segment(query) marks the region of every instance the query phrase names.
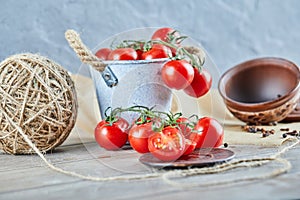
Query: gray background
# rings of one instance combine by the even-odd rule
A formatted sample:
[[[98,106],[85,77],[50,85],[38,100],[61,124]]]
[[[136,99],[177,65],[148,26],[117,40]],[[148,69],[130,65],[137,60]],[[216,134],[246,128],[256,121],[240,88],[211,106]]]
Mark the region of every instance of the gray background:
[[[277,56],[289,59],[300,64],[300,32],[300,1],[294,0],[186,0],[109,0],[52,0],[43,1],[39,0],[14,0],[0,0],[1,4],[0,11],[0,61],[13,54],[26,52],[39,53],[54,60],[75,74],[81,64],[65,40],[64,35],[65,30],[72,28],[79,32],[87,45],[92,48],[97,46],[100,42],[112,35],[124,31],[142,27],[159,27],[164,26],[173,27],[201,43],[217,66],[221,73],[238,63],[252,58],[266,56]]]

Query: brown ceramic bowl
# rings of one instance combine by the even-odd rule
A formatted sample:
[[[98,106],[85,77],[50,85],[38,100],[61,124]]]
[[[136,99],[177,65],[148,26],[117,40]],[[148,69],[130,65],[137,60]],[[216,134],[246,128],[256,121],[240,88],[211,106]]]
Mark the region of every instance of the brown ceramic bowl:
[[[300,96],[300,72],[297,65],[287,60],[279,58],[273,58],[260,58],[244,62],[233,67],[223,74],[219,82],[219,91],[227,107],[232,114],[239,119],[250,124],[266,124],[274,122],[278,122],[282,120],[294,110]]]

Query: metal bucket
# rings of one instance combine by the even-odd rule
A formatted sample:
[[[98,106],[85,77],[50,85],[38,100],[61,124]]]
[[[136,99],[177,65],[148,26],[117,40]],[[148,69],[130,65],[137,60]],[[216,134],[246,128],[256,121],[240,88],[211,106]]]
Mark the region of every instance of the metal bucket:
[[[155,60],[144,60],[122,61],[102,61],[107,65],[105,71],[102,73],[96,70],[91,65],[90,70],[91,76],[95,85],[98,103],[100,109],[101,117],[105,118],[105,111],[108,107],[115,108],[119,107],[126,108],[131,106],[138,105],[149,107],[154,107],[154,110],[169,112],[171,108],[172,98],[172,92],[163,82],[161,76],[161,69],[163,65],[168,59],[157,59]],[[138,116],[134,113],[125,113],[121,116],[131,122]],[[108,81],[117,81],[116,86],[107,86],[112,83]],[[116,80],[111,80],[112,77]]]
[[[98,103],[100,110],[101,118],[105,117],[105,110],[109,107],[115,108],[120,107],[124,108],[135,105],[151,107],[155,107],[155,110],[170,112],[173,95],[176,103],[176,110],[180,111],[187,116],[200,112],[198,102],[194,98],[190,98],[186,95],[182,94],[182,91],[172,91],[165,86],[161,78],[161,69],[163,64],[170,59],[143,60],[123,61],[103,61],[98,59],[82,42],[78,33],[73,30],[66,30],[65,37],[82,62],[90,66],[90,74],[95,84]],[[158,28],[141,28],[120,33],[107,39],[97,46],[95,50],[109,46],[114,43],[117,44],[124,40],[138,40],[141,38],[150,38],[151,34]],[[208,55],[206,55],[205,67],[209,68],[212,76],[219,80],[220,73]],[[193,46],[203,49],[202,46],[192,39],[188,38],[184,41],[184,46]],[[211,116],[220,116],[220,110],[211,108]],[[124,116],[130,123],[136,116],[131,113]],[[224,116],[222,112],[222,117]]]

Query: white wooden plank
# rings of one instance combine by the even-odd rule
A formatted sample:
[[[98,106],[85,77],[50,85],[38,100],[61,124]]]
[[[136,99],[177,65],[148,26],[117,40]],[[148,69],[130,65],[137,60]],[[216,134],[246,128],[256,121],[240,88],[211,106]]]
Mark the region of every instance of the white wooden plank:
[[[271,180],[250,182],[229,186],[206,188],[194,188],[186,190],[171,186],[165,183],[160,179],[137,181],[119,181],[105,183],[97,182],[85,181],[55,172],[46,167],[37,156],[12,156],[0,155],[0,157],[5,159],[9,165],[3,164],[0,167],[0,199],[35,199],[41,196],[49,197],[49,199],[58,198],[87,199],[138,199],[136,198],[148,199],[159,196],[162,199],[177,199],[178,197],[195,198],[200,196],[215,199],[218,197],[224,198],[223,194],[226,194],[228,198],[233,197],[249,191],[254,193],[254,191],[263,190],[266,183],[269,184],[265,190],[267,194],[281,189],[287,191],[288,195],[280,193],[278,197],[294,197],[299,194],[296,189],[299,187],[300,168],[299,146],[286,154],[286,156],[292,163],[293,167],[291,171],[287,174]],[[62,147],[55,153],[47,156],[54,164],[65,169],[88,175],[97,176],[106,176],[123,175],[130,172],[139,173],[146,173],[150,170],[138,162],[139,154],[131,150],[117,151],[110,152],[102,150],[94,143],[89,143],[88,146],[80,145],[73,145]],[[273,151],[277,148],[259,148],[255,146],[231,146],[230,148],[237,152],[237,156],[241,157],[257,155],[257,156],[264,155]],[[229,172],[227,176],[238,176],[245,173],[254,174],[258,172],[262,173],[270,169],[267,167],[263,169],[240,169]],[[10,164],[11,167],[19,162],[24,168],[16,167],[11,170],[5,171]],[[186,179],[193,181],[203,181],[203,176]],[[215,175],[212,177],[222,179],[225,175]],[[257,193],[254,197],[266,197],[269,195],[259,195]],[[29,163],[27,159],[31,159]]]

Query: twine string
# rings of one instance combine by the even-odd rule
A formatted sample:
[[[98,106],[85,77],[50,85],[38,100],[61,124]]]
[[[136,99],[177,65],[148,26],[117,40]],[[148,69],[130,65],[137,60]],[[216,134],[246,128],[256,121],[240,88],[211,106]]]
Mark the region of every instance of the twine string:
[[[43,151],[49,151],[62,143],[67,137],[75,124],[77,113],[77,100],[75,88],[72,80],[67,71],[54,62],[46,58],[36,54],[25,53],[11,56],[0,63],[0,97],[1,101],[0,120],[0,147],[6,152],[12,154],[28,154],[32,153],[32,149],[26,141],[20,135],[15,127],[11,125],[10,121],[12,121],[22,128],[23,132],[34,142],[37,148]]]
[[[221,185],[240,182],[241,181],[247,181],[263,179],[271,178],[287,172],[291,169],[291,163],[287,160],[280,157],[283,154],[294,147],[300,143],[298,139],[292,144],[287,146],[278,152],[270,156],[258,158],[240,159],[228,162],[211,167],[195,168],[178,170],[168,171],[158,171],[150,173],[144,174],[123,175],[106,177],[99,177],[83,175],[72,171],[68,171],[61,168],[55,166],[46,159],[44,155],[35,145],[28,137],[23,131],[21,127],[17,124],[8,116],[6,112],[2,112],[4,116],[8,119],[10,124],[15,128],[28,144],[34,151],[44,162],[49,168],[60,173],[71,176],[86,180],[102,182],[115,181],[143,180],[147,179],[160,178],[165,182],[173,186],[178,187],[212,186]],[[275,161],[283,164],[283,166],[268,173],[261,175],[252,176],[248,176],[230,179],[219,181],[214,181],[202,183],[184,183],[178,182],[174,179],[182,177],[193,176],[204,174],[212,174],[224,172],[232,169],[246,167],[255,167],[263,165],[268,163],[272,161]],[[0,108],[3,109],[3,108],[0,104]]]
[[[233,184],[239,182],[243,182],[247,181],[265,179],[275,177],[287,172],[291,169],[292,166],[290,162],[286,159],[280,157],[289,150],[293,148],[300,143],[300,140],[295,138],[293,143],[287,146],[276,153],[272,155],[265,157],[246,159],[240,159],[218,165],[214,167],[208,168],[196,168],[190,169],[186,171],[171,171],[167,173],[163,174],[162,179],[166,182],[171,185],[178,187],[191,187],[200,186],[202,187],[207,186],[218,185]],[[280,168],[277,168],[269,172],[262,175],[247,176],[225,180],[221,180],[202,183],[186,183],[178,182],[174,179],[176,178],[206,174],[211,174],[224,172],[232,169],[244,167],[256,167],[261,166],[272,161],[278,162],[284,165]]]
[[[182,188],[197,187],[205,187],[221,185],[225,185],[238,183],[242,182],[259,180],[264,179],[272,178],[280,175],[287,172],[291,169],[291,164],[288,160],[275,157],[277,158],[272,159],[268,159],[260,161],[252,161],[249,159],[247,163],[248,164],[244,163],[241,165],[233,165],[229,163],[228,167],[224,168],[221,170],[212,170],[216,173],[220,173],[222,171],[226,171],[233,168],[244,167],[257,167],[268,163],[271,161],[275,161],[280,163],[283,165],[281,168],[277,168],[267,173],[260,175],[245,176],[236,178],[224,179],[220,179],[212,181],[206,182],[198,182],[190,183],[192,182],[186,183],[180,182],[175,179],[180,177],[187,176],[206,174],[205,170],[191,170],[187,173],[182,174],[182,173],[177,171],[173,172],[165,173],[162,177],[165,182],[173,186]]]
[[[141,176],[135,175],[124,176],[104,177],[96,177],[83,175],[75,172],[69,171],[67,171],[61,168],[55,166],[46,159],[44,155],[29,138],[24,132],[20,126],[13,121],[3,109],[2,105],[0,103],[0,108],[2,111],[1,113],[7,118],[10,124],[14,127],[27,143],[33,150],[44,162],[49,168],[60,173],[76,177],[82,179],[93,181],[109,181],[124,180],[128,180],[141,179]],[[150,178],[158,177],[160,173],[150,173],[148,174],[144,174],[142,175],[143,179]]]
[[[76,31],[72,30],[67,30],[65,33],[65,37],[69,44],[72,48],[83,63],[88,64],[95,68],[98,71],[102,72],[105,70],[106,64],[104,63],[92,53],[82,41],[79,34]]]
[[[44,153],[47,150],[40,150],[39,141],[40,138],[30,138],[30,134],[37,130],[32,129],[28,130],[32,124],[27,123],[25,128],[24,124],[17,120],[18,116],[10,107],[9,103],[13,102],[14,106],[23,107],[25,103],[31,107],[38,107],[41,111],[46,105],[39,105],[28,100],[34,99],[29,94],[28,87],[32,87],[33,82],[39,81],[42,86],[44,91],[38,93],[40,96],[45,94],[46,98],[42,100],[48,102],[53,102],[53,96],[49,93],[51,86],[54,82],[47,84],[40,82],[46,78],[49,82],[50,80],[47,73],[38,79],[32,80],[32,75],[28,77],[28,73],[32,69],[26,69],[26,65],[23,66],[27,72],[18,71],[18,76],[23,75],[20,79],[26,81],[27,85],[20,82],[27,92],[28,97],[25,98],[26,102],[22,103],[24,97],[19,101],[8,93],[9,90],[17,91],[21,86],[15,87],[15,85],[9,83],[1,88],[3,92],[3,103],[0,104],[0,116],[2,124],[4,119],[8,121],[2,126],[7,127],[9,123],[11,127],[10,134],[6,134],[0,136],[0,142],[14,134],[14,143],[18,140],[17,136],[21,136],[26,144],[38,155],[49,168],[60,173],[86,180],[106,182],[111,181],[117,181],[142,180],[156,178],[160,178],[167,183],[171,185],[181,187],[208,186],[235,183],[239,181],[245,181],[263,179],[274,177],[284,173],[291,169],[291,164],[288,160],[281,158],[282,155],[300,143],[298,139],[291,144],[283,148],[274,154],[269,156],[257,158],[239,159],[231,161],[211,167],[196,168],[168,171],[157,171],[150,173],[143,174],[123,175],[107,177],[101,177],[89,176],[70,171],[65,170],[54,165],[46,159]],[[220,173],[237,168],[248,167],[256,167],[264,165],[272,161],[281,163],[283,166],[267,173],[262,175],[248,176],[219,181],[215,181],[202,183],[190,183],[184,184],[177,181],[178,178],[191,176],[195,176],[203,174],[211,174]],[[66,37],[70,44],[82,61],[96,67],[100,72],[106,66],[83,45],[78,34],[74,31],[70,30],[66,32]],[[34,124],[38,130],[47,122],[51,128],[55,121],[49,117],[52,113],[43,116],[43,122],[38,121]],[[76,104],[76,99],[64,99],[59,96],[69,96],[60,94],[54,94],[57,98],[56,105],[71,103]],[[56,142],[55,145],[60,145],[69,134],[64,132]],[[13,57],[0,65],[11,65],[10,60],[20,60],[20,57]],[[68,132],[73,128],[74,122],[61,128]],[[35,116],[36,112],[29,109],[22,109],[23,112],[27,111],[29,116]],[[11,81],[15,78],[13,73],[1,78]],[[71,116],[71,120],[75,122],[76,114]],[[16,149],[8,150],[6,152],[15,153]],[[63,108],[59,107],[56,112],[60,113]],[[41,60],[35,56],[31,55],[32,59]],[[63,83],[68,78],[61,77]],[[71,113],[76,112],[70,108],[68,112]],[[46,60],[44,64],[45,66],[50,62]],[[24,59],[29,59],[27,54]],[[58,103],[58,99],[63,102]],[[1,130],[1,134],[6,133]],[[58,116],[61,114],[53,114]],[[34,119],[29,119],[30,122]],[[73,93],[76,93],[74,89]],[[60,91],[63,93],[66,91]],[[41,88],[36,88],[40,90]]]

